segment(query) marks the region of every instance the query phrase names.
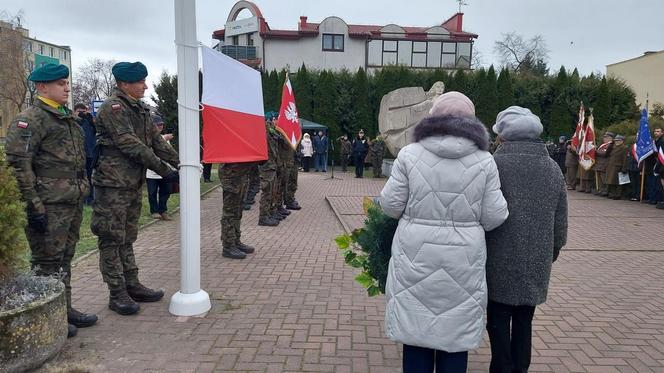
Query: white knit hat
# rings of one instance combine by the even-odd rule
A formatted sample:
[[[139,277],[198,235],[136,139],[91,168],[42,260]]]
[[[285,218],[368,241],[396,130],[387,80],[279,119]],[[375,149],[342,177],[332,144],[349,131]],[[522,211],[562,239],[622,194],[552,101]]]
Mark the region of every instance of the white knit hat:
[[[539,117],[533,114],[529,109],[517,106],[512,106],[500,112],[497,116],[496,122],[492,129],[498,136],[507,141],[531,140],[538,139],[543,131],[543,126]]]

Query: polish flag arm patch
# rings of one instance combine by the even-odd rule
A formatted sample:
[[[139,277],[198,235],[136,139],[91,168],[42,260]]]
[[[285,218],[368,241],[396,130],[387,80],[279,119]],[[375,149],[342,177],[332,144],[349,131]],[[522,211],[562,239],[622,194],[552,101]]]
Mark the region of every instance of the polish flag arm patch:
[[[119,104],[112,104],[112,110],[117,111],[121,109],[121,105]]]
[[[22,121],[18,121],[17,123],[17,127],[20,128],[24,129],[28,128],[29,124],[26,122]]]

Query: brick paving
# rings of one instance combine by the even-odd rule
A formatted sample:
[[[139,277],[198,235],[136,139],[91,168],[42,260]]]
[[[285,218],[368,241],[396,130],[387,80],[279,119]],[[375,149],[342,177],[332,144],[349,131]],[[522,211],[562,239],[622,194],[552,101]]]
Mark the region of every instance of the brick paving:
[[[143,306],[139,316],[121,317],[107,309],[107,292],[99,274],[96,254],[82,260],[74,269],[74,305],[81,310],[98,313],[100,320],[96,327],[82,329],[50,367],[66,365],[104,372],[400,372],[400,347],[385,338],[382,331],[384,298],[367,298],[364,289],[354,282],[355,270],[344,265],[332,238],[362,224],[361,197],[378,195],[385,180],[355,179],[350,174],[340,175],[342,180],[324,180],[326,174],[302,172],[297,197],[305,209],[295,212],[276,228],[257,226],[257,207],[246,213],[243,222],[243,241],[256,247],[258,251],[242,262],[222,258],[219,238],[220,190],[211,193],[202,203],[202,286],[211,294],[213,309],[204,317],[178,318],[168,314],[168,300]],[[534,324],[532,372],[664,372],[664,278],[664,251],[658,231],[664,222],[664,212],[633,202],[612,201],[573,192],[570,196],[570,242],[554,268],[548,302],[538,308]],[[178,220],[171,222],[160,222],[141,231],[135,249],[144,284],[166,289],[167,297],[179,289]],[[490,355],[487,342],[470,355],[469,372],[487,372]],[[592,227],[590,236],[581,236],[580,222]]]

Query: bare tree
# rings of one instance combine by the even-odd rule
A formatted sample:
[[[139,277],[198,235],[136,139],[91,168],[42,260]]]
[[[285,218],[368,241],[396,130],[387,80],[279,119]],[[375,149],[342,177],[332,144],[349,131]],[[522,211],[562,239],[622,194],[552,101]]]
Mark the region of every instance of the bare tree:
[[[0,33],[0,75],[0,103],[3,108],[8,105],[17,112],[21,110],[25,104],[26,94],[29,88],[27,80],[27,69],[23,46],[23,34],[14,28],[20,25],[21,11],[12,17],[5,12],[0,12],[0,19],[4,24]]]
[[[474,45],[473,46],[471,64],[471,68],[473,69],[477,69],[483,66],[484,64],[484,57],[481,51]]]
[[[79,68],[77,72],[73,77],[72,95],[74,103],[89,103],[95,100],[102,100],[110,96],[116,84],[112,72],[112,68],[116,61],[114,60],[107,60],[96,58],[90,58],[84,65]]]
[[[526,40],[520,35],[515,32],[504,34],[502,39],[495,42],[494,50],[500,57],[504,66],[514,71],[518,72],[529,66],[539,64],[546,64],[549,52],[547,48],[546,43],[542,35],[536,35],[531,38]]]

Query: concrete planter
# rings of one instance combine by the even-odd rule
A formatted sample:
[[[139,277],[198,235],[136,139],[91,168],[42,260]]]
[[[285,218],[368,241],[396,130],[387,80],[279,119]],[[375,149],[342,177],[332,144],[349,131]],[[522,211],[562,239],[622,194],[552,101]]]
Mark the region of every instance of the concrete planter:
[[[45,298],[38,299],[18,309],[0,312],[0,363],[0,372],[24,372],[37,368],[60,351],[67,338],[67,325],[65,291],[63,284],[59,282],[58,291]],[[57,281],[53,279],[37,277],[38,281]]]

